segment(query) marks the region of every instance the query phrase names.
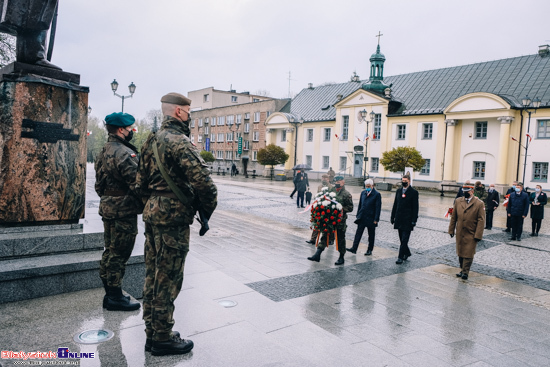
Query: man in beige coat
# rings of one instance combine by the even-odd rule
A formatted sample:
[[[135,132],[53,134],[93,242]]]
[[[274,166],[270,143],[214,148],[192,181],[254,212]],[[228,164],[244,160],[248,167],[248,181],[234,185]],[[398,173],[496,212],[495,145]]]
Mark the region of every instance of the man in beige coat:
[[[473,195],[474,186],[466,183],[463,187],[464,197],[457,198],[455,201],[448,232],[452,239],[455,235],[456,230],[456,250],[461,268],[461,272],[455,275],[465,280],[468,279],[469,271],[472,264],[477,244],[482,238],[485,225],[485,211],[483,201]]]

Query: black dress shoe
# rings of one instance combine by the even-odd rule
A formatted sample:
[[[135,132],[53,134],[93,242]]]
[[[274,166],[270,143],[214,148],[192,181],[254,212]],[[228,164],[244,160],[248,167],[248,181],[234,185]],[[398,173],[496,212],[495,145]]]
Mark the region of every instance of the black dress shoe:
[[[531,233],[530,236],[536,236],[536,234],[535,233]]]
[[[145,351],[147,352],[151,352],[152,344],[153,343],[152,339],[147,338],[146,340],[145,347]],[[174,335],[178,337],[180,337],[180,333],[177,331],[172,331],[172,335]]]
[[[356,254],[356,250],[355,250],[352,248],[346,248],[347,251],[352,253],[355,254]]]
[[[507,233],[511,232],[511,229],[506,229],[504,230],[503,231],[503,232],[507,232]]]
[[[316,243],[314,241],[309,240],[304,242],[314,245]]]
[[[464,280],[467,280],[468,278],[468,274],[462,274],[462,277],[460,277]]]
[[[411,255],[404,255],[403,258],[403,260],[407,260]]]
[[[398,258],[396,262],[396,264],[402,264],[403,263],[403,259],[399,258]]]
[[[517,237],[519,238],[516,238],[516,241],[521,241],[521,237]]]
[[[185,354],[191,351],[194,347],[194,343],[190,340],[186,340],[182,339],[178,336],[172,335],[168,341],[157,342],[159,341],[153,341],[151,352],[154,356],[168,355],[181,354]]]
[[[344,263],[344,257],[342,256],[340,256],[338,260],[335,263],[335,265],[343,265]]]
[[[456,277],[460,277],[459,278],[463,276],[463,273],[461,272],[459,273],[458,274],[457,272]]]
[[[510,241],[514,241],[517,239],[514,237],[510,237],[509,239]]]
[[[365,254],[363,255],[368,256],[372,255],[372,250],[367,250]]]

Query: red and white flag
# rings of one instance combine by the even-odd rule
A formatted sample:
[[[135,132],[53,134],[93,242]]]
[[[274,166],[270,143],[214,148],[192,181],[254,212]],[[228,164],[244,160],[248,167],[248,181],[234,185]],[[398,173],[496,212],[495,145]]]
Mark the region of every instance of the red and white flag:
[[[532,135],[528,133],[526,133],[527,138],[529,139],[529,143],[531,143],[532,139]]]
[[[512,140],[517,142],[518,140],[514,137],[510,135],[510,136]]]

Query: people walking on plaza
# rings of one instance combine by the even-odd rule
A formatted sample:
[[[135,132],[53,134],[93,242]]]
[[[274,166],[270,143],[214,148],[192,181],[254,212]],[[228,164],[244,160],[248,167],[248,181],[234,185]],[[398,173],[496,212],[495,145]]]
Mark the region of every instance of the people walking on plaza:
[[[305,193],[305,197],[306,205],[310,205],[311,203],[312,196],[312,192],[311,192],[309,187],[308,187],[306,192]]]
[[[495,184],[490,184],[486,199],[485,200],[486,220],[485,229],[491,230],[493,225],[493,221],[494,211],[498,208],[500,199],[498,191],[495,190]]]
[[[334,183],[335,175],[336,175],[334,169],[333,171],[332,167],[329,167],[329,171],[327,173],[329,177],[329,181],[331,184]]]
[[[391,215],[391,223],[398,232],[400,241],[400,245],[398,257],[396,264],[401,264],[412,255],[408,246],[410,235],[416,225],[418,217],[419,205],[419,199],[418,192],[413,187],[409,185],[411,176],[405,175],[402,178],[402,187],[397,189]]]
[[[374,183],[372,179],[367,179],[365,182],[365,189],[361,193],[355,222],[357,225],[353,246],[346,250],[355,254],[356,252],[366,227],[368,230],[368,247],[365,256],[369,256],[372,255],[375,239],[375,231],[380,219],[380,215],[382,202],[380,193],[374,188]]]
[[[462,271],[455,275],[465,280],[468,279],[469,273],[476,250],[477,244],[483,237],[485,217],[484,203],[472,193],[474,187],[464,183],[463,190],[464,196],[455,200],[453,211],[450,222],[448,232],[452,239],[456,235],[456,252],[459,258],[459,263]]]
[[[511,240],[521,241],[524,219],[527,216],[529,208],[529,196],[523,189],[523,183],[518,182],[515,188],[515,192],[510,194],[509,199],[507,206],[507,215],[511,221],[511,225],[512,235],[510,239]]]
[[[532,220],[532,229],[531,236],[538,236],[541,226],[542,219],[544,218],[544,207],[547,203],[547,195],[542,190],[542,185],[536,185],[535,192],[531,193],[529,199],[531,206],[530,216]]]
[[[300,208],[304,208],[304,198],[306,190],[309,188],[309,182],[308,177],[304,170],[300,170],[298,174],[297,173],[293,181],[295,186],[295,191],[297,191],[297,207]]]
[[[517,185],[518,181],[513,181],[511,186],[507,191],[505,195],[505,198],[506,196],[509,200],[510,193],[511,194],[515,192],[515,188]],[[507,215],[506,228],[506,229],[502,231],[506,232],[511,232],[512,225],[511,221],[511,217]],[[505,203],[506,207],[508,204],[509,203]]]
[[[96,177],[95,190],[100,197],[99,214],[102,218],[104,229],[105,250],[100,261],[100,276],[106,293],[103,299],[103,308],[110,310],[132,311],[140,308],[140,303],[132,301],[122,293],[122,282],[125,272],[127,262],[130,258],[138,231],[137,220],[137,215],[142,213],[143,206],[135,188],[139,160],[136,147],[130,143],[133,136],[132,126],[135,122],[135,117],[125,113],[113,113],[105,117],[105,125],[108,132],[108,140],[96,159],[95,166]]]
[[[137,185],[146,202],[143,217],[145,224],[145,259],[146,275],[143,298],[143,317],[145,324],[146,341],[145,349],[155,355],[180,354],[188,353],[194,346],[193,341],[181,339],[178,332],[172,330],[174,323],[174,303],[182,287],[185,262],[189,248],[190,226],[197,211],[202,220],[201,235],[206,231],[204,224],[211,216],[217,205],[217,189],[212,180],[207,166],[189,137],[190,108],[191,100],[178,93],[169,93],[161,98],[164,120],[158,132],[151,133],[143,145],[137,180]]]
[[[237,174],[237,168],[235,164],[236,163],[232,163],[231,170],[231,176],[236,176]]]
[[[345,181],[343,176],[335,176],[335,184],[333,190],[336,194],[335,200],[341,204],[343,209],[343,214],[341,220],[336,230],[337,244],[339,254],[339,258],[335,263],[335,265],[344,265],[344,257],[346,250],[346,241],[345,237],[347,226],[346,222],[348,213],[353,211],[353,203],[352,196],[345,188]],[[333,237],[333,235],[326,232],[321,234],[321,238],[317,245],[317,250],[315,254],[307,259],[309,260],[319,262],[321,254],[327,245],[327,236]]]
[[[463,197],[464,195],[463,191],[463,187],[460,187],[457,194],[455,198],[455,200],[460,197]],[[464,184],[466,185],[470,185],[470,180],[466,180]]]
[[[321,178],[321,183],[318,187],[317,192],[318,193],[322,191],[323,187],[327,187],[331,191],[333,187],[329,181],[329,177],[328,174],[323,174]],[[314,229],[311,236],[310,240],[306,241],[306,243],[309,243],[313,245],[316,244],[317,236],[318,238],[319,233],[318,231]],[[332,237],[331,240],[332,242]]]

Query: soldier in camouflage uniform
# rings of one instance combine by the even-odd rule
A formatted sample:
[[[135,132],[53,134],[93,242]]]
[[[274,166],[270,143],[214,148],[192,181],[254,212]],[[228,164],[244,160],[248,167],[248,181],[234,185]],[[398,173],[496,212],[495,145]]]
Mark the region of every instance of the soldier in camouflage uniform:
[[[338,250],[340,254],[339,258],[335,264],[336,265],[344,265],[344,256],[346,252],[346,242],[345,237],[347,226],[346,222],[348,213],[353,211],[353,203],[352,196],[345,188],[345,181],[343,176],[337,176],[334,178],[335,184],[331,191],[336,192],[336,200],[343,206],[343,215],[340,223],[337,228],[336,233],[338,241]],[[321,254],[327,245],[327,236],[331,236],[325,232],[321,236],[316,252],[312,257],[308,257],[308,260],[319,262]]]
[[[102,306],[108,310],[136,310],[140,308],[140,303],[132,301],[127,297],[123,296],[121,287],[126,265],[134,247],[135,239],[138,232],[137,227],[137,215],[141,213],[143,206],[135,190],[135,186],[138,163],[137,149],[128,142],[132,139],[133,133],[132,126],[136,120],[130,114],[114,113],[105,118],[106,127],[109,133],[107,142],[95,161],[96,180],[95,189],[101,199],[99,209],[99,213],[103,220],[104,230],[105,249],[100,262],[100,276],[106,291]]]
[[[205,218],[209,219],[217,205],[217,189],[211,178],[210,173],[198,150],[189,139],[190,100],[181,94],[170,93],[162,97],[162,111],[165,118],[159,131],[151,134],[143,145],[137,181],[137,185],[146,203],[143,215],[146,231],[145,253],[146,275],[144,288],[143,317],[145,324],[146,340],[145,351],[151,351],[153,355],[182,354],[189,352],[193,347],[193,341],[179,338],[179,333],[172,330],[173,324],[174,302],[182,287],[185,261],[189,248],[190,225],[196,212],[200,209]],[[171,179],[186,197],[186,203],[181,202],[164,179],[159,167],[161,163]],[[157,145],[160,162],[155,159],[153,145]]]

